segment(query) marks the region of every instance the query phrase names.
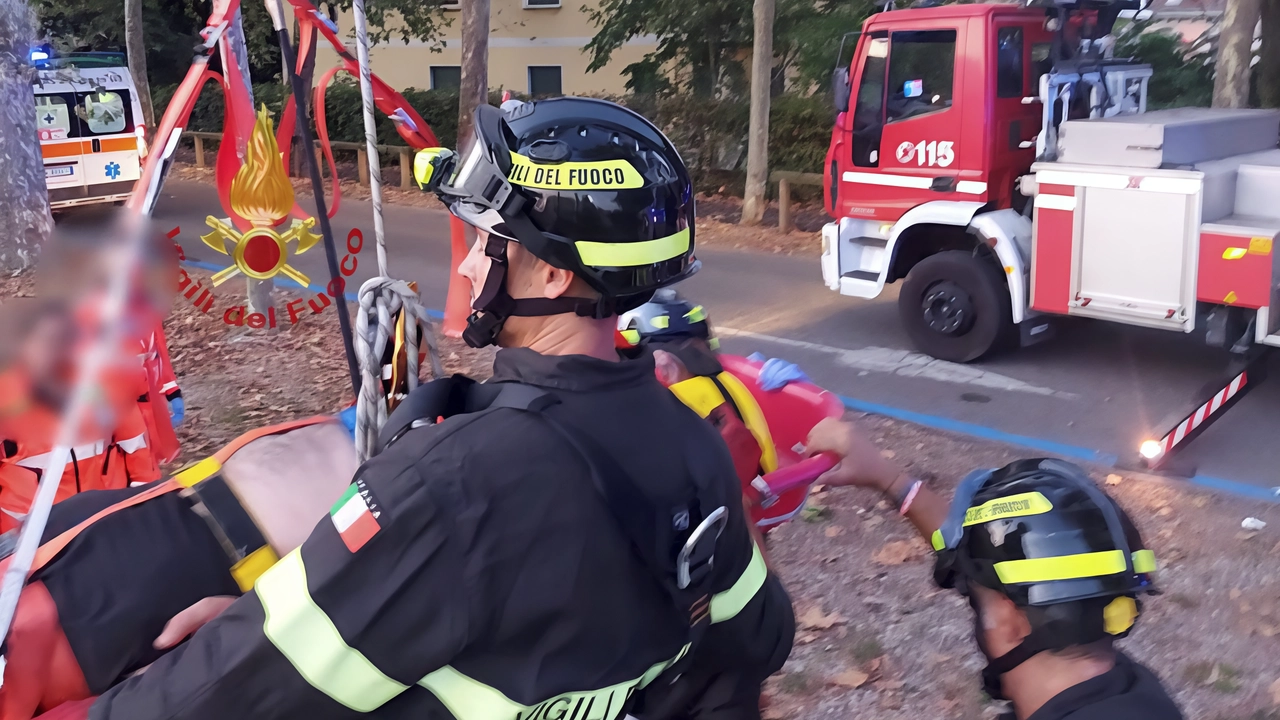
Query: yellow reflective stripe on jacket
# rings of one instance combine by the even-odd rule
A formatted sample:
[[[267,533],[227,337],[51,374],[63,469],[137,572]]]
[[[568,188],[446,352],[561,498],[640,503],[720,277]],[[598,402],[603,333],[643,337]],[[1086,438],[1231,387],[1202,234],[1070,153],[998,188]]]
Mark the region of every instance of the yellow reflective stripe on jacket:
[[[408,688],[385,675],[357,650],[347,644],[325,612],[316,605],[307,588],[306,572],[299,550],[295,549],[258,579],[256,589],[265,613],[264,634],[308,683],[342,705],[359,712],[371,712]]]
[[[646,241],[609,243],[586,241],[576,241],[575,245],[583,265],[599,267],[631,267],[655,264],[681,256],[689,250],[691,240],[689,230],[685,229],[669,236]]]
[[[384,674],[357,650],[347,644],[324,611],[316,605],[307,588],[305,567],[298,549],[293,551],[259,578],[255,588],[265,611],[264,634],[308,683],[341,704],[359,712],[371,712],[406,690],[406,686]],[[433,693],[458,720],[512,720],[521,718],[548,717],[581,712],[580,718],[595,717],[610,720],[618,715],[633,689],[645,687],[690,651],[687,643],[675,657],[654,665],[638,678],[595,690],[568,692],[528,707],[507,698],[502,692],[447,666],[427,674],[417,684]],[[753,555],[745,570],[728,590],[714,595],[710,602],[711,623],[723,622],[736,616],[760,590],[768,575],[761,550],[753,543]]]
[[[418,684],[432,692],[457,720],[520,720],[524,718],[552,718],[564,716],[610,720],[619,716],[627,700],[635,689],[646,687],[664,671],[684,656],[689,649],[687,644],[674,658],[655,664],[640,677],[597,690],[569,692],[561,694],[532,706],[526,706],[509,699],[500,691],[447,666],[428,674]]]
[[[933,532],[930,538],[931,545],[936,552],[940,552],[946,549],[945,541],[940,530],[940,529]]]
[[[742,416],[743,421],[756,440],[761,450],[761,467],[766,474],[778,468],[777,455],[766,420],[758,404],[750,392],[737,377],[724,371],[716,377],[729,393]],[[707,377],[697,376],[668,387],[679,399],[704,419],[717,407],[727,401],[713,381]]]
[[[768,574],[767,567],[759,547],[752,542],[752,557],[747,567],[732,587],[725,591],[714,595],[710,602],[710,621],[714,624],[732,619],[754,598],[764,584]]]

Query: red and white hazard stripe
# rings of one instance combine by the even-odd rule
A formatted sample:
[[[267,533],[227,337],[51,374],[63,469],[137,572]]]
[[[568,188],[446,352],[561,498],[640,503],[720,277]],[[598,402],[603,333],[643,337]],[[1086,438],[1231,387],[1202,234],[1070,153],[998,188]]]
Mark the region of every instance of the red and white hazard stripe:
[[[1212,399],[1201,406],[1193,413],[1179,424],[1174,431],[1165,436],[1160,443],[1162,453],[1167,454],[1178,444],[1216,412],[1228,401],[1239,393],[1248,383],[1247,372],[1241,372],[1227,386],[1216,393]]]

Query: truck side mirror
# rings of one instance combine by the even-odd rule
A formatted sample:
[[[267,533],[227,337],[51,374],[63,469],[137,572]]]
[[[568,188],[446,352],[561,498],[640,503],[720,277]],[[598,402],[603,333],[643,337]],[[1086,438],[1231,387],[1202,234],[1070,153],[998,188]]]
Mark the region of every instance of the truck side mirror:
[[[832,81],[832,87],[835,107],[838,112],[847,112],[849,108],[849,104],[851,93],[851,81],[849,67],[839,67],[833,72]]]

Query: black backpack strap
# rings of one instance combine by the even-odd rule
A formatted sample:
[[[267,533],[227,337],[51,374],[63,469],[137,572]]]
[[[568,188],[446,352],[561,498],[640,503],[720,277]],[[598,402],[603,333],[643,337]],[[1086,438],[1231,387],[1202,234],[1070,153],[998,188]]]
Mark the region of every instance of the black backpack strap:
[[[501,407],[539,412],[559,401],[554,395],[537,387],[516,383],[479,383],[460,374],[429,382],[415,389],[405,397],[391,414],[379,435],[377,453],[388,447],[411,429],[436,424],[439,419]]]
[[[416,388],[405,397],[391,414],[380,432],[375,454],[390,446],[412,428],[435,424],[439,418],[466,412],[466,402],[471,390],[478,383],[460,374],[448,377],[434,380]]]
[[[688,617],[690,650],[681,660],[689,658],[710,624],[710,604],[716,543],[728,520],[727,508],[720,506],[704,514],[700,510],[696,491],[683,501],[663,502],[651,496],[617,460],[584,431],[574,429],[556,417],[557,412],[541,412],[541,417],[576,449],[587,463],[597,490],[631,542],[633,548],[663,588],[682,617]],[[681,672],[683,663],[677,663],[676,672]]]

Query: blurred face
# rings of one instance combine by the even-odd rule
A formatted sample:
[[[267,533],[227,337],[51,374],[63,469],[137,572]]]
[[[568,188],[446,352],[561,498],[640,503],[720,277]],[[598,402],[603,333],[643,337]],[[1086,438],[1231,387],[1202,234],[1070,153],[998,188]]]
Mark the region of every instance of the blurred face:
[[[61,315],[45,314],[35,322],[22,342],[19,350],[18,361],[30,375],[35,391],[47,402],[59,405],[64,401],[73,379],[74,365],[72,354],[72,328],[69,320]]]
[[[1024,612],[1011,600],[1001,593],[972,582],[969,589],[977,604],[978,616],[975,629],[979,646],[989,658],[1001,657],[1019,645],[1031,632],[1030,624]]]
[[[662,350],[655,350],[653,354],[655,362],[655,371],[659,380],[664,386],[668,387],[692,378],[693,374],[681,360],[672,353]]]
[[[553,266],[529,253],[522,245],[514,241],[507,244],[507,267],[506,290],[513,299],[542,298],[556,298],[568,295],[585,297],[573,273]],[[477,229],[477,239],[459,267],[458,273],[470,282],[473,308],[492,267],[492,260],[483,252],[490,233]],[[521,347],[549,323],[565,316],[545,316],[541,317],[510,317],[498,337],[498,345],[505,347]]]

